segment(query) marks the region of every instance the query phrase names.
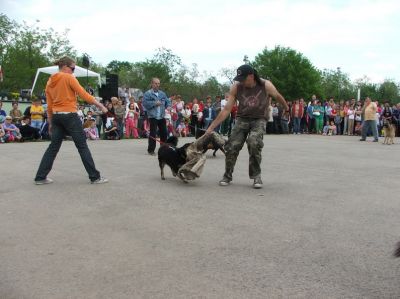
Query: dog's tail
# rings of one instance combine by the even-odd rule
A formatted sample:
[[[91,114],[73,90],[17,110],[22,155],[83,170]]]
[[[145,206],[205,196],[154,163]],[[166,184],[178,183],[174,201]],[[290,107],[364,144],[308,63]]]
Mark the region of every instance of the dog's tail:
[[[394,255],[395,258],[400,257],[400,242],[398,242],[396,246],[396,248],[393,255]]]
[[[166,144],[167,143],[171,145],[176,147],[178,143],[178,138],[175,136],[171,136],[166,140]]]

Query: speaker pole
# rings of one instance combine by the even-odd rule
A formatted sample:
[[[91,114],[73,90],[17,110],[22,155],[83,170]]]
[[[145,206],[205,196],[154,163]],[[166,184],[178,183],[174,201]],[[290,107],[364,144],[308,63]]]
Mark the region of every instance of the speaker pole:
[[[86,84],[86,90],[88,90],[88,69],[90,65],[90,59],[88,54],[86,53],[83,54],[82,63],[84,67],[85,67],[87,71]]]

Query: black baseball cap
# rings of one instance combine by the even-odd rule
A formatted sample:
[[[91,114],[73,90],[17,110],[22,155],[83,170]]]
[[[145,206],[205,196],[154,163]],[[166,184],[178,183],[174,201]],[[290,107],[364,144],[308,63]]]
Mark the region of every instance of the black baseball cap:
[[[256,73],[254,69],[250,65],[246,64],[245,64],[241,66],[237,69],[237,74],[235,78],[233,80],[235,81],[242,82],[246,79],[248,75]]]

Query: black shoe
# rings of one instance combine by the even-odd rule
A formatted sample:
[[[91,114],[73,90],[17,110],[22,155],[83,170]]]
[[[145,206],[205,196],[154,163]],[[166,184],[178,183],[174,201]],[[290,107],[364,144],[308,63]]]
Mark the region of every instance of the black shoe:
[[[366,141],[366,139],[361,139],[358,141]]]
[[[376,139],[372,142],[380,142],[378,141],[380,140]]]
[[[222,179],[222,180],[219,181],[219,185],[222,186],[226,186],[230,185],[231,181],[232,180],[224,176]]]
[[[156,152],[148,152],[148,155],[153,156],[157,155],[154,153]]]

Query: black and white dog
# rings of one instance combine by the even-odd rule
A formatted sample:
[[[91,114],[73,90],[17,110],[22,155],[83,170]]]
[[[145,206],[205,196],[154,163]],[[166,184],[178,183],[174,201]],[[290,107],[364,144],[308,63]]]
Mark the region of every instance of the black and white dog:
[[[167,141],[161,145],[158,151],[158,155],[159,165],[161,172],[161,179],[165,181],[164,168],[167,164],[171,169],[172,173],[174,177],[177,176],[184,181],[186,180],[178,174],[178,170],[186,163],[186,149],[190,144],[189,142],[181,147],[177,147],[178,141],[178,137],[172,136],[167,139]]]

